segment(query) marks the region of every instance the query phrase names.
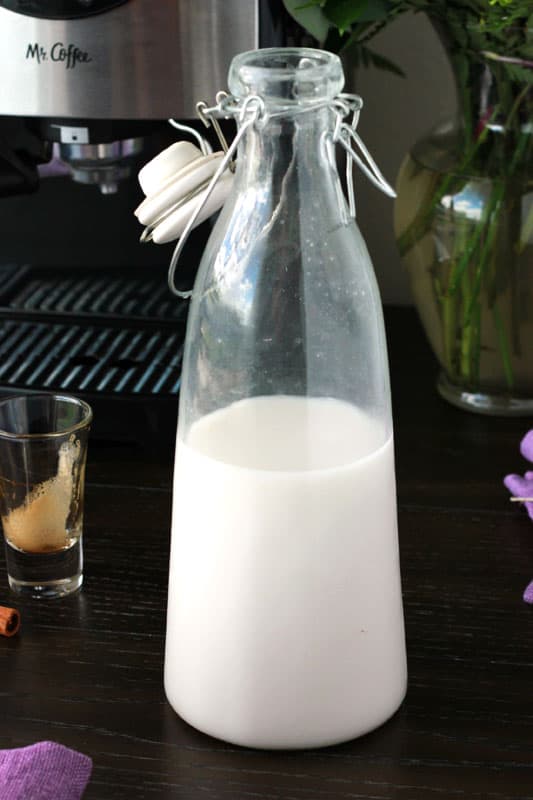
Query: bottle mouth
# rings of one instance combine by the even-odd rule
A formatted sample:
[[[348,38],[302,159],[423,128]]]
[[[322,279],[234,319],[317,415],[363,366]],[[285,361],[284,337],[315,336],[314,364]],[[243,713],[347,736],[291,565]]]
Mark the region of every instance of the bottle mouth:
[[[344,76],[341,60],[336,54],[312,48],[265,48],[242,53],[234,57],[230,68],[228,82],[231,93],[239,99],[255,93],[268,101],[281,101],[285,104],[294,104],[311,103],[334,98],[344,87]]]

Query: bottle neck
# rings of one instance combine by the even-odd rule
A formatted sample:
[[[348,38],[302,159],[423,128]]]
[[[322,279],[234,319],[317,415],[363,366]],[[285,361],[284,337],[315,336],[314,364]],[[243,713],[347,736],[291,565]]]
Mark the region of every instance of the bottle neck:
[[[265,186],[280,180],[297,180],[304,172],[323,173],[325,179],[331,181],[333,177],[332,163],[327,154],[327,140],[331,141],[333,121],[331,111],[325,107],[319,107],[307,112],[282,116],[269,116],[264,124],[250,125],[239,146],[236,180],[240,183],[250,184],[258,182]]]

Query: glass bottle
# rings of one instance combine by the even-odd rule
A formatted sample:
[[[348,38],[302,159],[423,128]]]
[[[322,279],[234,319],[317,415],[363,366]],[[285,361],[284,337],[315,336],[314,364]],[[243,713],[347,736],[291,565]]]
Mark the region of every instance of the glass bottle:
[[[330,106],[344,84],[341,61],[332,53],[297,48],[257,50],[236,56],[229,71],[229,89],[238,102],[257,94],[264,105],[256,124],[249,126],[240,144],[233,189],[211,235],[197,275],[188,322],[177,434],[164,686],[171,705],[189,723],[208,734],[241,745],[265,748],[299,748],[327,745],[359,736],[385,721],[399,706],[406,690],[406,661],[397,533],[391,409],[385,337],[378,288],[364,242],[346,207],[333,157],[334,114]]]

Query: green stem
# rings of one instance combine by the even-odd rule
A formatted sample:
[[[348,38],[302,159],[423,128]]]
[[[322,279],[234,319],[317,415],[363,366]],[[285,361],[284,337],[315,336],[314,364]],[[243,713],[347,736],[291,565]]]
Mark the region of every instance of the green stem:
[[[518,255],[522,254],[526,246],[531,238],[533,238],[533,203],[532,203],[529,210],[528,214],[522,226],[522,232],[521,237],[517,245],[517,253]]]
[[[478,256],[474,279],[474,283],[472,295],[470,303],[467,309],[467,319],[469,319],[474,310],[475,304],[479,299],[479,295],[483,279],[487,271],[491,261],[492,250],[498,228],[498,216],[504,192],[504,184],[499,182],[495,184],[488,202],[484,210],[484,221],[480,223],[478,230],[478,244],[483,233],[485,236]]]
[[[474,312],[472,315],[470,323],[472,327],[472,365],[471,378],[473,385],[477,386],[479,384],[480,372],[481,338],[481,308],[480,304],[477,304]]]
[[[475,226],[472,237],[465,244],[460,258],[450,284],[450,292],[452,293],[456,290],[463,275],[467,269],[473,262],[473,256],[475,252],[479,247],[484,233],[488,230],[488,234],[485,240],[485,245],[489,239],[493,240],[494,236],[494,232],[491,225],[491,220],[500,203],[503,192],[497,183],[495,189],[492,193],[488,203],[484,206],[482,217],[479,223]],[[484,265],[484,261],[481,257],[478,262],[478,266],[477,270],[481,276],[483,272]]]
[[[461,328],[460,355],[460,373],[463,380],[469,384],[472,382],[473,328],[470,320],[467,321],[463,316]],[[469,276],[466,274],[463,283],[463,308],[470,304],[471,290],[469,286]]]
[[[469,171],[469,167],[472,163],[478,151],[485,141],[488,135],[490,121],[496,118],[498,112],[495,108],[487,125],[471,146],[467,147],[460,162],[454,171],[441,176],[441,180],[432,197],[431,201],[404,231],[396,238],[400,256],[404,256],[426,233],[430,230],[435,210],[454,182],[460,177],[464,177]]]
[[[443,358],[446,372],[452,380],[456,377],[458,370],[456,364],[457,330],[457,305],[454,298],[444,294],[441,300],[441,308],[443,331]]]
[[[498,343],[502,360],[507,387],[511,389],[514,383],[513,373],[510,350],[508,340],[502,318],[497,305],[495,303],[492,310],[493,314],[494,323],[498,338]]]

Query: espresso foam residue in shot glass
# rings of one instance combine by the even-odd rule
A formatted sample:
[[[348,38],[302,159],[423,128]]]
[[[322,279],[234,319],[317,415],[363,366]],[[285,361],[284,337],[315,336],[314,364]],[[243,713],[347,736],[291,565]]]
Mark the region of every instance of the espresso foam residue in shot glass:
[[[57,475],[35,486],[27,496],[24,503],[14,509],[2,519],[5,536],[14,547],[26,552],[39,553],[60,550],[68,545],[69,537],[67,522],[70,513],[74,479],[74,465],[79,457],[80,441],[74,440],[63,443],[59,450]]]

